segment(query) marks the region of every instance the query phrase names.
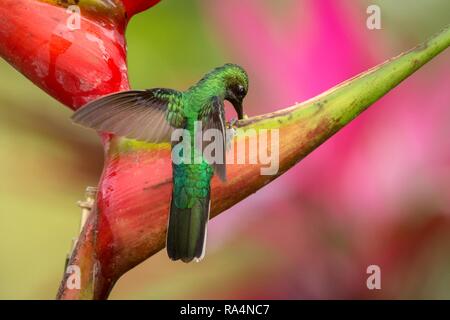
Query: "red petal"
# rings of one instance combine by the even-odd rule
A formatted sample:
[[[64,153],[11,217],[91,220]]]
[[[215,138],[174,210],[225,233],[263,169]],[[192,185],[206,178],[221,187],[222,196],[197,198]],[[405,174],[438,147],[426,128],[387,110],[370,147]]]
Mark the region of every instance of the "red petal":
[[[130,17],[137,13],[141,12],[153,6],[159,2],[161,1],[159,0],[121,0],[124,5],[126,9],[128,16]]]

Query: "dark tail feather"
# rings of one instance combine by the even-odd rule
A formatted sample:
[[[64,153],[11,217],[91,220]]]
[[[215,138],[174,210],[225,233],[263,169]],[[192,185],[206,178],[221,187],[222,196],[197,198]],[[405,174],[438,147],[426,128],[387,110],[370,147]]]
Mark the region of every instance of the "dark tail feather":
[[[184,262],[189,262],[195,259],[201,260],[203,259],[207,228],[207,223],[209,218],[210,198],[208,194],[208,197],[202,199],[198,199],[192,208],[188,209],[181,209],[177,208],[172,198],[170,210],[169,223],[167,234],[167,252],[170,259],[175,260],[181,259]]]

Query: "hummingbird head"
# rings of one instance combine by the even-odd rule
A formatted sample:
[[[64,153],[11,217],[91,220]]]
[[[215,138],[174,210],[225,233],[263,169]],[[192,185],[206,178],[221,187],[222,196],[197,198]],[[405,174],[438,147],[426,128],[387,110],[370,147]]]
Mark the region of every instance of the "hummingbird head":
[[[238,116],[238,119],[243,119],[243,101],[248,91],[248,76],[245,70],[241,67],[237,65],[233,64],[225,64],[223,70],[225,85],[226,89],[224,99],[230,102],[233,106]]]

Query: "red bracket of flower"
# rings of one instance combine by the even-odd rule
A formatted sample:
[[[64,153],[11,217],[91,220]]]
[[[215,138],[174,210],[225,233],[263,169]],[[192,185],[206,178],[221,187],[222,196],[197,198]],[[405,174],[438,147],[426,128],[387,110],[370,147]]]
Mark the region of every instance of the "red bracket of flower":
[[[62,2],[57,0],[1,0],[0,5],[0,55],[37,85],[73,110],[100,96],[114,92],[129,89],[124,31],[130,17],[156,4],[158,0],[70,0]],[[95,206],[85,225],[68,264],[78,266],[81,272],[81,288],[67,286],[68,274],[64,277],[58,292],[58,299],[105,299],[120,276],[164,247],[167,217],[171,191],[171,174],[170,145],[142,143],[102,133],[106,159]],[[212,217],[232,206],[256,191],[286,171],[330,137],[373,103],[450,45],[450,28],[446,28],[422,45],[341,84],[314,98],[290,108],[241,121],[237,125],[243,129],[254,128],[279,129],[280,142],[279,173],[273,176],[260,175],[261,164],[227,165],[228,179],[226,185],[214,178],[212,184]],[[73,30],[66,25],[72,13],[67,7],[76,3],[80,11],[80,28]],[[254,136],[246,139],[259,139]]]

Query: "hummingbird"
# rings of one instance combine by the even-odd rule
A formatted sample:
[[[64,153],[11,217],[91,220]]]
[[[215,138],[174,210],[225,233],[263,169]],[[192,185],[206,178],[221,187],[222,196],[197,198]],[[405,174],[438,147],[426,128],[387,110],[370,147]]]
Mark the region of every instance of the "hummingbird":
[[[71,119],[74,123],[100,131],[109,132],[132,139],[154,143],[171,142],[173,151],[177,141],[171,141],[172,133],[177,129],[184,129],[193,137],[198,136],[199,124],[202,130],[215,129],[220,133],[221,139],[214,139],[213,143],[220,144],[214,147],[221,148],[221,161],[210,162],[202,154],[203,144],[199,147],[192,138],[189,143],[194,151],[192,157],[181,157],[180,161],[174,161],[174,152],[172,152],[172,162],[173,183],[166,242],[166,247],[169,258],[173,260],[180,260],[184,262],[199,261],[204,257],[207,231],[210,209],[211,179],[215,173],[222,181],[226,181],[226,166],[225,151],[227,140],[227,124],[225,118],[224,100],[228,101],[233,105],[239,120],[244,118],[243,101],[248,91],[248,75],[242,67],[230,63],[214,69],[205,75],[202,79],[185,91],[162,88],[124,91],[102,97],[87,104],[74,113]],[[185,161],[194,159],[198,161]]]

